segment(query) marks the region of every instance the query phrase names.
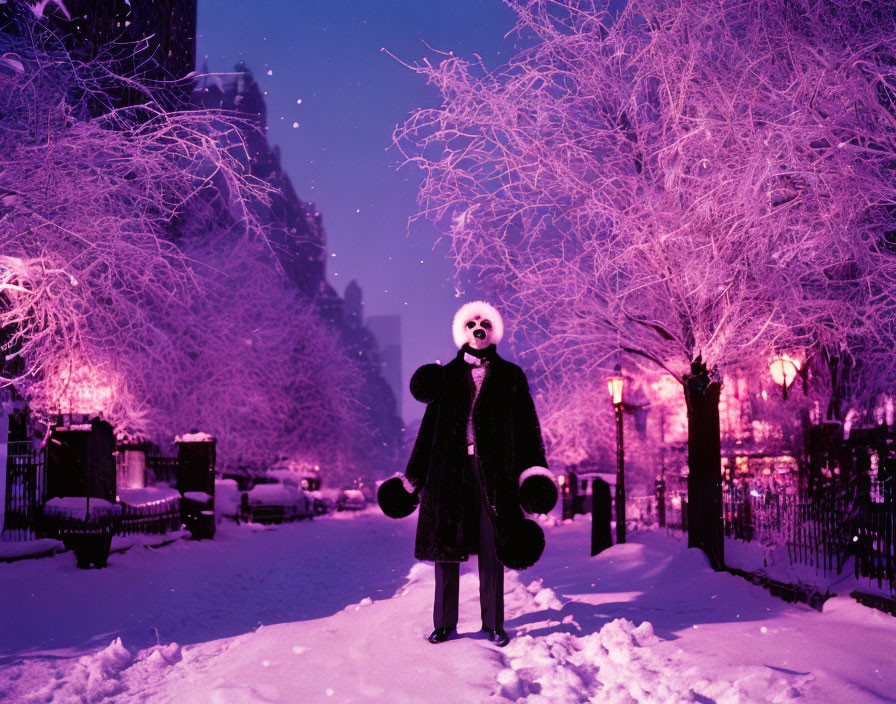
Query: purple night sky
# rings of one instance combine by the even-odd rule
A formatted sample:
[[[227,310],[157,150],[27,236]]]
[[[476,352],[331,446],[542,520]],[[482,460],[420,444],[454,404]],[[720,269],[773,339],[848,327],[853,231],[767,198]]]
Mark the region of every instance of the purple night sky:
[[[434,55],[426,46],[467,56],[478,53],[490,68],[504,62],[519,42],[515,36],[503,36],[514,26],[515,14],[499,0],[460,0],[429,2],[414,0],[364,0],[336,3],[324,0],[235,3],[228,0],[199,0],[197,62],[207,58],[210,71],[227,72],[241,59],[247,63],[266,96],[270,128],[270,142],[281,146],[283,164],[302,200],[315,202],[323,216],[328,238],[328,280],[341,294],[352,279],[357,279],[364,293],[366,315],[398,314],[402,315],[403,413],[408,423],[422,415],[422,406],[406,390],[409,375],[420,365],[438,359],[445,363],[456,351],[451,336],[451,320],[460,303],[477,294],[468,289],[457,299],[451,270],[443,248],[432,250],[437,234],[429,223],[416,223],[408,235],[407,218],[414,213],[419,171],[410,165],[396,171],[400,155],[390,147],[392,130],[414,107],[432,105],[439,96],[423,79],[384,52],[382,47],[409,64]],[[511,357],[505,343],[502,354]]]

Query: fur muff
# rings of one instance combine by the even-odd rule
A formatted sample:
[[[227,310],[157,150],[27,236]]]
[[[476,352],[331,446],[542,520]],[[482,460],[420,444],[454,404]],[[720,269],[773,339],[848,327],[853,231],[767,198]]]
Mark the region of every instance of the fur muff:
[[[515,527],[503,544],[497,545],[497,558],[505,566],[511,569],[520,570],[526,569],[534,565],[542,555],[545,545],[544,532],[538,524],[531,520],[525,519]]]
[[[443,382],[443,366],[434,363],[421,366],[413,375],[410,382],[410,390],[413,397],[417,400],[423,403],[430,403],[438,397],[441,391]]]
[[[377,500],[384,514],[391,518],[399,519],[409,516],[416,508],[419,502],[417,495],[406,490],[401,477],[392,477],[381,484],[377,492]]]
[[[443,366],[427,365],[416,372],[414,378],[427,378],[438,391],[427,405],[405,475],[421,497],[415,546],[415,558],[427,561],[466,561],[476,548],[467,538],[479,522],[477,477],[471,471],[470,457],[467,453],[466,425],[471,409],[475,388],[469,364],[464,361],[465,345],[452,361]],[[478,462],[489,510],[494,520],[497,545],[508,544],[507,553],[514,564],[520,564],[540,553],[543,536],[540,530],[533,545],[524,550],[518,543],[537,532],[529,528],[519,529],[525,519],[520,502],[520,476],[528,467],[546,467],[543,443],[535,409],[524,372],[516,365],[502,359],[492,345],[479,352],[488,363],[488,369],[472,412]]]
[[[483,301],[473,301],[463,305],[455,314],[452,327],[453,338],[457,347],[461,348],[467,340],[465,329],[465,323],[477,315],[488,319],[492,325],[491,342],[496,345],[500,342],[503,336],[504,328],[503,320],[499,312],[491,305]]]
[[[551,511],[557,503],[559,492],[552,474],[544,467],[531,467],[522,473],[520,480],[520,499],[523,510],[531,514],[545,514]]]

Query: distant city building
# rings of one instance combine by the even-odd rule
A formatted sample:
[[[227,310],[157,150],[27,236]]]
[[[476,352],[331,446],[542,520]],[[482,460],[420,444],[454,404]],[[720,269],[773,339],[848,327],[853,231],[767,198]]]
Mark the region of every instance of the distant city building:
[[[381,371],[383,377],[395,394],[397,415],[403,418],[402,411],[403,385],[401,373],[402,363],[401,328],[401,317],[397,315],[378,315],[366,317],[366,326],[376,338],[379,347]]]
[[[279,149],[269,145],[266,103],[250,69],[241,62],[230,75],[222,77],[210,74],[204,65],[191,100],[197,106],[238,111],[258,128],[242,134],[252,174],[275,187],[265,219],[265,230],[287,275],[297,289],[314,301],[320,316],[337,330],[347,355],[361,365],[364,383],[357,400],[363,409],[364,424],[372,434],[374,447],[381,448],[382,457],[370,458],[372,463],[385,469],[391,467],[401,444],[401,418],[399,405],[401,396],[399,324],[393,324],[394,334],[387,329],[378,350],[377,340],[364,318],[363,292],[357,281],[350,281],[341,297],[326,278],[326,235],[321,215],[314,204],[301,201],[281,165]]]
[[[266,105],[262,93],[249,68],[242,62],[235,66],[232,75],[224,76],[208,75],[208,69],[204,66],[192,96],[192,103],[199,107],[237,111],[259,130],[244,130],[240,137],[247,153],[252,174],[275,188],[266,216],[267,225],[265,231],[277,253],[284,270],[291,281],[302,293],[318,302],[318,309],[325,320],[339,327],[343,325],[342,302],[337,293],[325,280],[326,237],[321,216],[314,203],[300,201],[288,176],[281,166],[279,148],[270,146],[266,137],[268,130]]]
[[[346,287],[344,295],[344,313],[346,325],[359,327],[364,325],[363,302],[363,295],[360,287],[356,280],[352,280]]]

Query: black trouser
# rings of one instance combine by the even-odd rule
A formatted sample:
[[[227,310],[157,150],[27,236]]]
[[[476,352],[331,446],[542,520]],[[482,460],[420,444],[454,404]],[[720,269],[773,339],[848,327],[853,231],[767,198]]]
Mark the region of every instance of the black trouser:
[[[478,545],[478,567],[480,582],[480,600],[482,625],[494,629],[503,629],[504,611],[503,595],[504,567],[498,560],[496,555],[495,530],[492,517],[487,506],[487,499],[482,493],[478,462],[473,454],[470,464],[474,486],[478,495],[479,516]],[[456,628],[458,620],[460,562],[435,561],[435,594],[433,614],[434,628]],[[472,518],[465,516],[465,520]]]

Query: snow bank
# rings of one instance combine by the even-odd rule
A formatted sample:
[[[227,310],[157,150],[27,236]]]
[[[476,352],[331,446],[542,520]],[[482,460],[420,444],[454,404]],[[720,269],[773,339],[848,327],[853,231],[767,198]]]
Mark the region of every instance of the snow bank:
[[[525,635],[513,640],[504,650],[508,665],[497,676],[502,696],[512,701],[533,704],[577,704],[584,701],[611,704],[664,704],[668,702],[689,702],[712,701],[718,704],[778,704],[797,700],[801,693],[778,674],[765,668],[744,667],[731,678],[696,665],[679,651],[668,655],[668,650],[657,648],[663,641],[654,634],[652,623],[645,621],[637,626],[627,619],[619,618],[607,623],[597,632],[581,637],[566,633],[553,633],[537,638]]]
[[[558,612],[564,607],[553,590],[543,587],[543,579],[537,579],[525,586],[520,580],[518,571],[506,571],[505,576],[505,611],[509,614],[518,615],[534,611],[553,610]]]
[[[36,557],[55,553],[64,550],[64,544],[58,540],[46,538],[33,540],[14,542],[10,541],[0,540],[0,560],[12,560],[27,557]]]
[[[896,686],[890,643],[896,642],[896,620],[840,597],[827,601],[822,614],[801,604],[786,604],[743,579],[709,569],[705,556],[660,532],[631,534],[628,542],[590,557],[590,524],[580,521],[548,527],[546,552],[534,569],[505,573],[506,627],[514,637],[505,649],[495,647],[481,634],[476,559],[461,566],[458,636],[435,647],[425,640],[432,627],[433,565],[413,561],[415,521],[394,521],[372,510],[349,514],[350,519],[296,523],[256,532],[255,527],[225,523],[217,541],[182,541],[166,550],[129,550],[109,570],[78,570],[66,559],[29,560],[0,566],[0,652],[10,656],[0,666],[0,699],[4,704],[81,702],[109,704],[167,704],[225,702],[386,702],[390,704],[507,702],[627,704],[845,702],[887,701]]]
[[[786,546],[765,546],[757,542],[748,542],[726,538],[724,547],[726,565],[800,588],[809,593],[816,592],[820,594],[848,594],[856,590],[864,593],[892,599],[894,595],[885,580],[880,584],[873,578],[856,577],[854,557],[850,556],[845,562],[841,571],[837,573],[832,570],[825,571],[821,564],[821,556],[818,556],[818,565],[792,563]]]
[[[499,672],[497,679],[504,697],[513,701],[535,704],[576,704],[583,701],[628,702],[669,702],[690,700],[688,686],[682,687],[665,671],[662,659],[653,658],[649,647],[659,641],[648,621],[636,627],[627,619],[617,619],[603,626],[599,632],[580,637],[565,633],[552,633],[544,637],[522,636],[513,640],[504,650],[509,665]]]
[[[122,643],[121,638],[117,638],[105,648],[93,654],[82,656],[66,678],[51,682],[26,698],[26,704],[67,704],[71,702],[82,702],[93,704],[120,693],[124,690],[119,678],[120,673],[132,662],[132,656]]]
[[[128,535],[114,535],[111,542],[111,552],[116,553],[120,553],[125,552],[136,546],[141,546],[145,548],[155,548],[170,544],[176,541],[190,537],[191,533],[187,530],[176,530],[161,534],[152,534],[136,533]]]
[[[122,675],[127,669],[129,676],[138,678],[147,676],[156,671],[167,668],[181,661],[180,646],[176,643],[148,648],[134,658],[118,637],[102,650],[79,658],[77,663],[67,677],[52,682],[25,697],[24,704],[69,704],[76,702],[87,704],[95,704],[124,693],[127,688],[122,681]]]
[[[232,479],[215,479],[215,498],[216,510],[219,516],[236,516],[240,513],[241,494],[236,481]]]

